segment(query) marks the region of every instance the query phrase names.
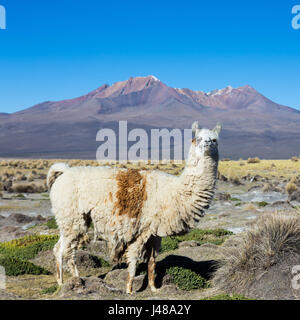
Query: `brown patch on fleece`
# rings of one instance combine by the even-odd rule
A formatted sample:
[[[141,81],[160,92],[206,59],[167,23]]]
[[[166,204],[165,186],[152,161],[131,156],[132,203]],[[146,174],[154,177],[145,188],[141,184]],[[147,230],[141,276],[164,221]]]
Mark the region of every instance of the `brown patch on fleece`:
[[[135,169],[129,169],[126,171],[119,171],[116,178],[118,186],[118,190],[116,194],[117,201],[115,204],[115,208],[118,215],[127,215],[131,218],[138,218],[142,210],[144,202],[147,198],[146,189],[146,178],[140,174],[139,170]]]
[[[196,145],[194,144],[196,144],[196,139],[194,137],[192,140],[192,144]]]
[[[55,182],[58,177],[64,173],[65,172],[55,172],[50,178],[48,182],[48,190],[51,190],[52,186]]]
[[[112,203],[113,200],[113,197],[111,192],[109,192],[109,199]]]

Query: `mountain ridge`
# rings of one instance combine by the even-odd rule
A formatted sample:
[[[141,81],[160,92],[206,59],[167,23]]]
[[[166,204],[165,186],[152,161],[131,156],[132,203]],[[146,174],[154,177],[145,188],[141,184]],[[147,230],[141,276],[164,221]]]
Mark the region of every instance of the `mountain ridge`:
[[[206,93],[200,90],[195,91],[187,88],[172,88],[153,76],[145,77],[132,77],[127,80],[116,82],[111,85],[105,84],[86,94],[75,98],[58,101],[46,101],[15,113],[0,115],[0,150],[4,150],[7,155],[15,156],[39,152],[38,147],[45,153],[47,148],[55,155],[57,149],[61,155],[64,145],[66,154],[71,150],[79,150],[78,157],[82,157],[80,150],[85,150],[85,157],[95,155],[97,147],[95,140],[97,130],[109,126],[115,128],[118,120],[127,120],[129,124],[149,130],[153,128],[190,128],[191,123],[197,119],[202,127],[212,127],[217,122],[221,122],[224,128],[220,143],[222,156],[240,158],[238,157],[257,156],[271,158],[286,158],[300,153],[298,139],[300,132],[300,111],[275,103],[248,85],[237,88],[229,86],[222,89],[216,89]],[[85,147],[89,146],[90,152]]]

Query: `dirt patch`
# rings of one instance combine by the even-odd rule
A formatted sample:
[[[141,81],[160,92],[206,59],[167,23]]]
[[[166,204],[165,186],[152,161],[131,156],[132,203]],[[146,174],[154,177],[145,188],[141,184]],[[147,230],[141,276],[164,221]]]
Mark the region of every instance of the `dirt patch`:
[[[139,170],[134,169],[130,169],[126,171],[119,171],[117,175],[118,190],[116,195],[117,197],[117,201],[115,205],[115,212],[119,215],[127,215],[132,218],[138,218],[142,210],[144,201],[145,201],[147,196],[146,191],[146,178],[140,174]]]

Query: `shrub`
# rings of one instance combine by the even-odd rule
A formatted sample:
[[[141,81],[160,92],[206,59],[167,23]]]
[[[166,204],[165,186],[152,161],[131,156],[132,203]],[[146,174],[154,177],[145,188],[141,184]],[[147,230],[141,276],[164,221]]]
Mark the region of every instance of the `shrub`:
[[[58,240],[58,236],[54,235],[29,235],[31,236],[26,236],[22,238],[13,240],[8,242],[0,243],[0,254],[6,256],[13,257],[18,259],[27,260],[34,258],[39,252],[48,250],[52,249]]]
[[[36,183],[33,182],[29,183],[14,183],[12,186],[12,191],[16,193],[39,193],[47,191],[47,190],[44,184]]]
[[[175,283],[180,289],[184,290],[188,290],[204,288],[208,286],[208,282],[202,277],[196,273],[188,269],[187,269],[180,267],[172,267],[168,269],[165,272],[171,276],[171,281]]]
[[[50,287],[42,290],[41,293],[44,294],[52,294],[56,292],[58,288],[58,285],[54,285]]]
[[[7,277],[8,276],[17,276],[25,274],[42,275],[47,275],[51,274],[49,271],[41,267],[37,266],[30,262],[19,259],[15,257],[9,256],[0,256],[0,265],[4,267],[6,272]]]
[[[242,201],[238,198],[233,197],[229,199],[231,200],[229,201],[233,201],[240,202]]]
[[[297,162],[298,160],[299,159],[295,156],[294,155],[291,159],[291,161]]]
[[[50,218],[47,222],[46,225],[49,229],[58,229],[58,226],[56,222],[55,217]]]
[[[163,252],[167,251],[171,251],[177,249],[178,247],[179,240],[176,237],[172,236],[168,236],[170,237],[166,237],[162,238],[161,247],[160,251]]]
[[[172,236],[166,237],[162,239],[161,252],[169,251],[177,249],[180,242],[194,240],[201,244],[208,243],[212,243],[218,245],[222,244],[228,236],[234,234],[228,230],[222,229],[217,229],[213,230],[209,229],[193,229],[188,233],[181,236]]]
[[[295,183],[291,182],[290,182],[286,184],[285,189],[289,195],[290,194],[291,194],[298,189],[297,185]]]
[[[250,163],[248,164],[253,163],[259,163],[260,161],[261,160],[257,157],[253,158],[248,158],[247,163]]]
[[[264,207],[268,205],[269,203],[265,201],[262,201],[257,203],[259,207]]]
[[[257,224],[250,230],[246,234],[244,238],[242,238],[239,246],[223,248],[223,262],[220,267],[216,272],[212,281],[215,286],[227,292],[235,292],[242,290],[253,283],[257,276],[267,272],[272,266],[286,259],[286,255],[293,255],[300,254],[300,220],[297,216],[277,214],[269,214],[261,217],[257,220]]]

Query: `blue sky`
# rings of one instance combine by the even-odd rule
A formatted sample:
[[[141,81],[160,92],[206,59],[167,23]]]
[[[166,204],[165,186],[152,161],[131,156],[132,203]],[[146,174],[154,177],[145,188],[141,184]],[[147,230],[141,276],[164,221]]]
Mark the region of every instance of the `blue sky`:
[[[293,5],[300,4],[300,0],[296,1],[281,0],[277,1],[265,0],[240,1],[229,0],[201,1],[153,0],[149,1],[55,0],[0,0],[0,5],[5,6],[7,13],[7,30],[0,30],[0,112],[14,112],[47,100],[58,100],[75,97],[87,93],[105,83],[111,84],[117,81],[125,80],[132,76],[154,75],[167,84],[174,87],[187,87],[191,89],[208,91],[230,85],[237,87],[249,84],[271,99],[279,103],[300,109],[300,30],[294,30],[291,26]]]

